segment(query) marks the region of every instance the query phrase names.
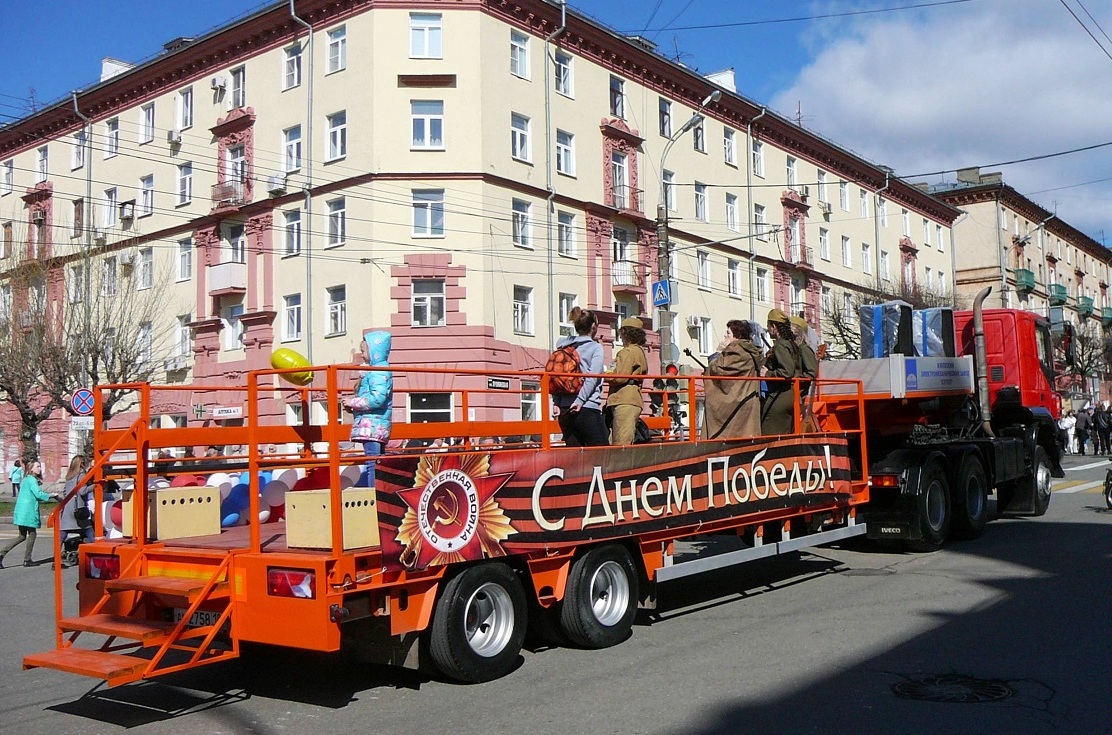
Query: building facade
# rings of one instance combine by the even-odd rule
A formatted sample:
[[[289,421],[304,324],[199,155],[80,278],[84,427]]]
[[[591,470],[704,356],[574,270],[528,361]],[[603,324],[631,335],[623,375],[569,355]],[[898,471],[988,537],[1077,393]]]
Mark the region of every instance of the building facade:
[[[0,221],[6,234],[0,270],[12,274],[18,256],[46,263],[51,273],[41,300],[71,315],[81,302],[82,284],[111,282],[122,292],[151,291],[164,308],[146,331],[162,338],[149,350],[158,383],[217,383],[267,365],[272,350],[289,346],[316,364],[349,362],[367,328],[391,330],[394,364],[437,364],[505,370],[539,370],[575,304],[599,312],[608,357],[618,319],[629,314],[645,317],[655,366],[663,332],[677,348],[708,357],[730,318],[763,320],[771,307],[803,315],[821,332],[826,315],[864,294],[910,288],[952,293],[955,268],[951,226],[959,210],[736,93],[731,72],[705,77],[663,58],[641,39],[626,38],[551,1],[307,1],[275,5],[199,39],[178,39],[154,60],[133,68],[113,61],[100,84],[0,130]],[[395,411],[409,420],[443,420],[463,410],[451,389],[411,375],[401,384]],[[479,420],[536,415],[535,384],[525,380],[515,391],[469,408]],[[49,467],[61,467],[78,439],[61,413],[39,437]],[[163,406],[165,426],[218,420],[185,397]],[[652,292],[667,248],[673,296],[669,310],[655,311]],[[267,397],[265,410],[276,421],[300,421],[298,400]],[[9,464],[20,452],[11,411],[3,414],[3,446]],[[8,315],[19,311],[21,286],[8,277],[3,296]]]

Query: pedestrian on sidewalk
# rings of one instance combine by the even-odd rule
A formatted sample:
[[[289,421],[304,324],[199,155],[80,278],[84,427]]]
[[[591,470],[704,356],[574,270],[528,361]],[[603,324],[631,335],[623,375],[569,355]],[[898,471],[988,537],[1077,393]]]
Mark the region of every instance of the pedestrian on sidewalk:
[[[14,509],[13,520],[19,532],[19,536],[11,540],[0,552],[0,568],[3,568],[3,557],[20,543],[27,542],[24,554],[24,566],[33,566],[32,555],[37,535],[37,529],[41,527],[41,519],[39,509],[40,503],[60,500],[61,496],[56,494],[52,495],[42,491],[40,484],[42,469],[41,462],[37,459],[30,462],[22,479],[19,492]]]
[[[1089,434],[1092,423],[1089,411],[1091,409],[1083,409],[1077,412],[1075,427],[1075,433],[1077,438],[1078,454],[1084,457],[1085,453],[1085,445],[1089,438]]]
[[[1103,455],[1112,455],[1112,446],[1110,446],[1110,439],[1112,439],[1112,417],[1103,403],[1099,403],[1094,410],[1093,419],[1093,423],[1096,440],[1096,453]]]
[[[19,491],[19,487],[24,475],[23,465],[21,459],[16,459],[12,468],[9,474],[9,479],[12,485],[12,492],[13,498],[17,498]]]

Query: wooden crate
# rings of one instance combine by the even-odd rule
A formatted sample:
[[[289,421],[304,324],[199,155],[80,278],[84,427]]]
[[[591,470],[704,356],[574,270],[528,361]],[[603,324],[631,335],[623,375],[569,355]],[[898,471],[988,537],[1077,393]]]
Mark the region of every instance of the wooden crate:
[[[219,534],[221,530],[220,504],[221,500],[219,487],[184,487],[180,488],[156,488],[148,491],[148,538],[160,540]],[[133,492],[124,492],[122,530],[123,536],[132,536]]]
[[[332,547],[330,490],[289,491],[285,495],[286,544],[290,548],[303,548],[326,549]],[[351,488],[341,492],[343,509],[343,549],[377,546],[380,542],[377,509],[374,488]]]

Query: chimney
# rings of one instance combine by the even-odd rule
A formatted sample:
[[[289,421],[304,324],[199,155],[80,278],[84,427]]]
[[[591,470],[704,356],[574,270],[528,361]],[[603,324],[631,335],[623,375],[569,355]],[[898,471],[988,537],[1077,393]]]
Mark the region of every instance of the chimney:
[[[977,184],[981,183],[980,172],[980,167],[971,167],[969,168],[958,169],[956,173],[957,180],[962,183],[971,184]]]

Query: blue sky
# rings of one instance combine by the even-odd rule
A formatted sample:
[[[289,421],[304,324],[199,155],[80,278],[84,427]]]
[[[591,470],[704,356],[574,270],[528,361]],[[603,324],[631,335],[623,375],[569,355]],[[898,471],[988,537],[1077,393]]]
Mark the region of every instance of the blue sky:
[[[620,32],[645,35],[662,53],[704,73],[734,67],[739,93],[792,118],[800,109],[803,125],[876,163],[892,166],[900,176],[978,165],[1003,172],[1005,181],[1095,239],[1112,243],[1112,147],[1003,167],[995,164],[1112,141],[1112,38],[1112,3],[1102,0],[753,0],[575,0],[570,5]],[[182,3],[123,0],[42,0],[38,3],[7,1],[4,22],[11,28],[36,28],[34,53],[10,53],[0,67],[0,122],[27,114],[32,93],[41,105],[96,82],[102,56],[133,62],[149,59],[174,37],[200,35],[231,20],[272,4],[255,0],[192,0]]]

